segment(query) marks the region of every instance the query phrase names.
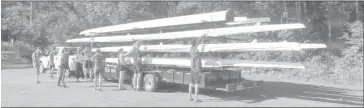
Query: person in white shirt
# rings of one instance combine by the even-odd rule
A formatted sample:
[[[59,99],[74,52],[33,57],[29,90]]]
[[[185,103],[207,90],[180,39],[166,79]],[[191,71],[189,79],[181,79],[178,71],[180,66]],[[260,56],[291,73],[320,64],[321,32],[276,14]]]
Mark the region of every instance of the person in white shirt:
[[[89,72],[89,76],[92,82],[92,76],[91,69],[93,68],[92,65],[91,57],[93,56],[92,53],[92,48],[91,43],[88,43],[84,49],[83,48],[84,56],[83,69],[85,77],[85,82],[87,82],[87,75]]]

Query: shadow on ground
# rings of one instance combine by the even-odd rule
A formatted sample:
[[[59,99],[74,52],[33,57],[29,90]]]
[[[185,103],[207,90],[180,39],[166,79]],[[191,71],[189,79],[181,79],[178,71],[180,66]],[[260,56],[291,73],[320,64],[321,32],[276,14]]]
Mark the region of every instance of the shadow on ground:
[[[219,98],[212,100],[203,100],[206,101],[215,101],[213,102],[233,100],[245,102],[250,103],[256,103],[272,99],[282,98],[289,98],[316,101],[332,103],[351,105],[359,106],[363,106],[363,96],[354,95],[346,93],[354,90],[336,88],[311,85],[300,84],[284,82],[265,82],[261,87],[250,89],[252,90],[245,90],[236,92],[232,92],[228,93],[223,91],[207,90],[200,90],[203,92],[200,94]],[[168,85],[169,86],[164,86],[162,91],[166,93],[177,92],[183,92],[187,93],[188,91],[187,87],[183,87],[178,89],[176,87],[172,87]],[[355,92],[363,92],[362,90]]]
[[[1,70],[12,69],[20,69],[33,68],[30,64],[29,65],[19,66],[13,66],[15,67],[9,66],[3,66],[2,64],[1,69]]]

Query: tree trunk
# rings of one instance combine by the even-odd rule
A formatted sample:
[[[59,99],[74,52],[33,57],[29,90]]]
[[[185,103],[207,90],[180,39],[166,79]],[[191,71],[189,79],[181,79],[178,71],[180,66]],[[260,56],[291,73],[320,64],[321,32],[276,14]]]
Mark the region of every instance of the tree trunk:
[[[170,7],[169,6],[169,2],[165,2],[164,5],[165,5],[165,9],[166,13],[165,13],[167,17],[170,17],[169,13]]]
[[[31,28],[30,26],[31,32],[34,32],[32,28],[33,24],[33,2],[30,2],[31,7],[30,20],[30,24]]]
[[[282,12],[281,19],[281,23],[285,22],[286,24],[287,22],[287,17],[288,17],[287,13],[288,15],[287,10],[287,4],[284,0],[282,4],[282,5],[284,9],[284,12]]]
[[[285,19],[285,23],[288,23],[288,15],[287,6],[287,2],[284,2],[284,9],[285,15],[284,13],[285,17],[284,16]]]
[[[331,16],[332,12],[331,14],[332,10],[331,12],[332,8],[332,2],[328,2],[327,5],[328,5],[327,10],[327,16],[328,26],[327,24],[328,28],[328,36],[329,40],[328,45],[330,47],[332,43],[332,33],[331,35],[332,31],[331,23],[332,17],[331,19],[332,14]]]
[[[301,22],[301,13],[302,15],[301,10],[301,2],[297,1],[296,4],[296,8],[297,18],[298,22],[302,23]],[[300,30],[300,34],[302,37],[303,33],[302,29],[300,29]]]
[[[355,10],[356,16],[356,20],[360,20],[360,15],[361,15],[359,11],[359,1],[357,0],[355,2]]]
[[[307,23],[308,20],[307,17],[307,5],[308,1],[304,2],[303,1],[303,6],[304,10],[303,8],[304,14],[304,19]]]

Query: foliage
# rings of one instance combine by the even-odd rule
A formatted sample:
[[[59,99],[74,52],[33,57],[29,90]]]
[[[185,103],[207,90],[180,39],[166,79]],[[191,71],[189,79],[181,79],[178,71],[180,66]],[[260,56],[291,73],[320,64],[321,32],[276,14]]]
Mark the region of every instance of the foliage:
[[[20,41],[16,41],[14,44],[14,47],[16,55],[22,58],[24,58],[28,60],[29,61],[33,60],[32,59],[32,56],[31,55],[35,49],[35,48],[28,44],[24,42]]]
[[[336,67],[337,71],[338,72],[357,73],[363,73],[363,22],[361,21],[357,21],[348,25],[349,31],[349,33],[345,33],[343,37],[342,38],[346,39],[347,49],[346,47],[343,51],[344,57],[337,60],[336,62],[338,66]]]
[[[2,52],[11,51],[14,49],[10,43],[8,42],[1,42],[1,50]]]

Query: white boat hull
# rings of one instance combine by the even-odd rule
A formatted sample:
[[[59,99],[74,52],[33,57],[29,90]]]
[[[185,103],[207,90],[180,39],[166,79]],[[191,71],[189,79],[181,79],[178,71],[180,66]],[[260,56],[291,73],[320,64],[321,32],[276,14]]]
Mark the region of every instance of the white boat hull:
[[[202,61],[203,68],[210,68],[229,67],[248,67],[267,68],[305,68],[302,64],[296,63],[290,63],[272,62],[262,61],[242,60],[227,60],[219,59],[203,58]],[[177,67],[187,67],[187,68],[191,66],[190,59],[188,58],[168,58],[148,57],[143,57],[141,61],[143,65],[158,65],[168,67],[174,66]],[[106,61],[108,63],[117,63],[117,58],[107,58]],[[132,58],[126,58],[126,64],[130,65],[133,63]]]
[[[132,30],[136,30],[161,27],[178,26],[176,25],[181,26],[191,24],[205,23],[207,22],[211,23],[212,22],[217,22],[226,21],[231,17],[233,21],[234,19],[233,11],[231,14],[230,10],[226,10],[228,11],[223,11],[207,13],[191,15],[182,16],[167,18],[158,19],[154,20],[143,21],[116,25],[91,29],[80,32],[80,35],[92,36],[93,35],[103,33],[121,31]],[[244,17],[238,17],[237,20],[242,21],[244,21],[248,18]]]
[[[301,51],[301,49],[311,49],[322,48],[326,48],[326,44],[302,44],[294,42],[275,42],[273,43],[240,43],[220,44],[208,44],[200,45],[198,48],[200,52],[231,52],[250,51]],[[191,46],[189,45],[143,45],[138,49],[143,52],[189,52],[189,50]],[[116,47],[106,47],[100,48],[101,52],[116,52],[120,49],[122,49],[125,51],[131,50],[133,46],[120,46]],[[94,52],[97,49],[93,49]]]
[[[174,39],[193,38],[200,37],[206,35],[204,36],[211,37],[219,37],[231,35],[235,35],[247,33],[261,32],[272,31],[282,30],[293,29],[297,29],[304,28],[306,27],[302,24],[296,23],[298,24],[282,24],[268,25],[248,26],[233,27],[223,28],[209,29],[197,30],[187,31],[175,32],[165,33],[153,34],[133,35],[109,36],[105,37],[94,37],[93,40],[95,42],[130,42],[136,40],[163,40]],[[76,39],[71,39],[66,41],[67,43],[78,42],[88,42],[92,39],[90,38],[80,38]]]

